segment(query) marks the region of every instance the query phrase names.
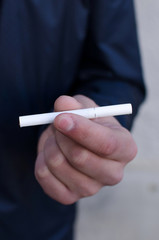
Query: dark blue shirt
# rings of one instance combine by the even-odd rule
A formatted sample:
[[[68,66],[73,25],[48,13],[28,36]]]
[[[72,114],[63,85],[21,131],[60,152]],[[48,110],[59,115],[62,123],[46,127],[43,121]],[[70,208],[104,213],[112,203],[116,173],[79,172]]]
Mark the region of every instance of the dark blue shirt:
[[[139,106],[144,97],[144,89],[134,14],[133,1],[129,0],[40,0],[0,0],[0,7],[0,108],[1,112],[0,123],[0,239],[33,240],[71,240],[73,223],[75,215],[75,205],[64,206],[56,202],[45,195],[34,177],[34,167],[36,156],[36,149],[40,128],[34,127],[20,129],[18,125],[18,119],[20,115],[40,113],[50,111],[56,98],[63,94],[72,95],[78,93],[84,94],[93,99],[100,105],[114,104],[130,102],[133,104],[133,115],[125,116],[118,118],[122,125],[130,129]]]

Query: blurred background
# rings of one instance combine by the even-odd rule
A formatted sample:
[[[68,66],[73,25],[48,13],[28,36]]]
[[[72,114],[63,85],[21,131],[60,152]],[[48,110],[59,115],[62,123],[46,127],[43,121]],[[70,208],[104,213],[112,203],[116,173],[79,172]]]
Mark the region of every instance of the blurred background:
[[[138,146],[138,154],[134,161],[125,169],[125,176],[123,181],[115,187],[107,187],[103,189],[95,196],[81,200],[79,204],[79,210],[76,228],[77,229],[76,240],[151,240],[156,240],[159,236],[159,135],[159,82],[159,1],[155,0],[136,0],[135,2],[139,39],[141,50],[145,79],[148,91],[147,99],[141,107],[137,118],[133,128],[133,134]]]

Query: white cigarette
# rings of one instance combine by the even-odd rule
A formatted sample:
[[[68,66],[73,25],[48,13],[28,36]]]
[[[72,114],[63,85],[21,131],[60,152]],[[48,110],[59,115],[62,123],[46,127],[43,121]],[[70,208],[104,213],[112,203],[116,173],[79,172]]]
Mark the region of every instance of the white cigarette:
[[[62,113],[71,113],[79,115],[87,118],[90,119],[102,117],[115,116],[129,114],[133,113],[132,112],[132,106],[129,102],[128,104],[121,104],[117,105],[105,106],[92,108],[73,110],[69,111],[57,112],[47,113],[31,115],[21,116],[19,118],[19,123],[20,127],[24,127],[31,126],[47,124],[53,123],[54,120],[56,116]]]

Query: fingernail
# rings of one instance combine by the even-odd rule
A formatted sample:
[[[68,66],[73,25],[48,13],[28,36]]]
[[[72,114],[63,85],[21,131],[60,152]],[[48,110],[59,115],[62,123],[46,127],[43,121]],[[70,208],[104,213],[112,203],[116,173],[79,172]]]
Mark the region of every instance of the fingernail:
[[[69,130],[73,129],[74,125],[74,123],[71,117],[65,114],[66,115],[62,115],[58,116],[58,121],[57,123],[58,129],[66,132],[71,131]]]

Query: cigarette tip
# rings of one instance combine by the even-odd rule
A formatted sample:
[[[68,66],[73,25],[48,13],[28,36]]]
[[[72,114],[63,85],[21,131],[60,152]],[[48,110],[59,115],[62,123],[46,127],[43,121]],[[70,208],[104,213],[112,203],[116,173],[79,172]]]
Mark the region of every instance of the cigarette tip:
[[[21,127],[21,117],[19,117],[19,127]]]

